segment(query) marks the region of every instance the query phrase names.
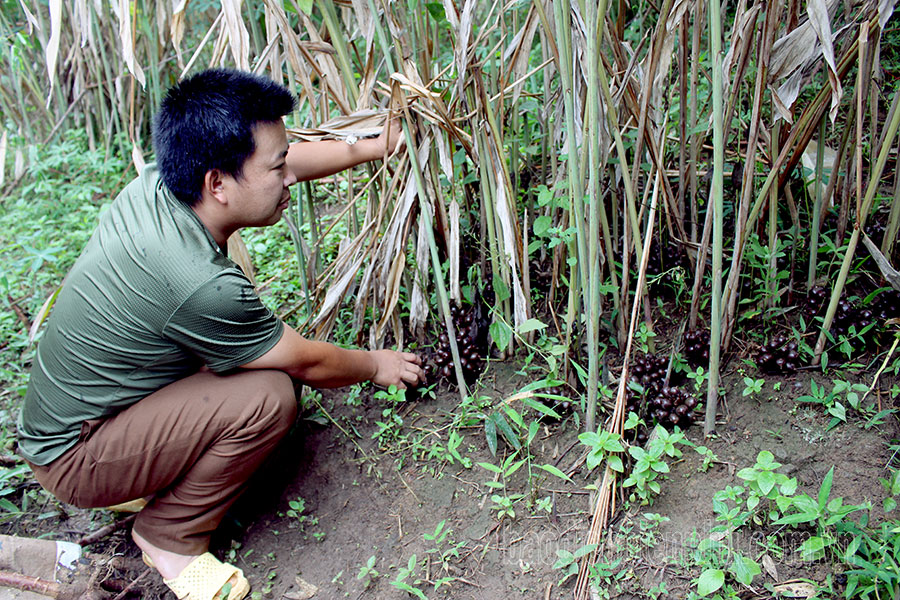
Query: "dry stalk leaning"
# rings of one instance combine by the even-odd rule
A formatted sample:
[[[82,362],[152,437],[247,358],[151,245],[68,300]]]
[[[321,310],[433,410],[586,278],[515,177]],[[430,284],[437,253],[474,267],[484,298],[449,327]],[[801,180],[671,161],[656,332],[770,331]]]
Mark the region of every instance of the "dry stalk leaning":
[[[620,436],[623,432],[631,353],[642,294],[642,290],[646,284],[646,274],[652,240],[660,181],[662,173],[657,171],[651,202],[650,213],[645,234],[635,294],[628,323],[629,328],[613,413],[607,423],[607,430]],[[599,544],[602,533],[615,509],[615,490],[617,475],[607,464],[605,468],[586,544]],[[597,554],[596,548],[581,561],[575,588],[575,600],[587,600],[588,576],[590,568],[595,562]]]

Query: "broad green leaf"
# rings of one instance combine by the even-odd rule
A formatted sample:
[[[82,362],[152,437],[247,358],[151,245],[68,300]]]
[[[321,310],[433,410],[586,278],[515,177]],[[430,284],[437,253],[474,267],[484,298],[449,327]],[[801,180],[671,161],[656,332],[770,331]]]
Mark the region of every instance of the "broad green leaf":
[[[760,490],[764,495],[768,495],[770,491],[774,488],[775,482],[775,478],[774,474],[769,471],[762,471],[757,478],[757,482],[759,486]]]
[[[497,431],[495,422],[489,417],[485,420],[484,427],[485,435],[487,444],[492,456],[496,456],[498,446],[497,437]]]
[[[525,428],[524,421],[521,415],[513,408],[509,404],[504,404],[503,407],[504,411],[506,412],[510,419],[520,427],[524,429]]]
[[[707,569],[701,573],[697,581],[697,593],[701,596],[707,596],[721,588],[724,583],[725,575],[723,570],[719,569]]]
[[[518,327],[518,333],[523,334],[528,333],[532,331],[544,329],[548,326],[539,320],[534,318],[530,318],[523,323]]]
[[[523,404],[537,411],[554,419],[560,419],[563,417],[551,408],[531,398],[523,398]]]
[[[621,457],[615,455],[611,455],[608,459],[608,463],[611,469],[619,473],[624,472],[624,468],[623,463]]]
[[[497,347],[501,352],[506,350],[510,343],[512,338],[512,332],[509,325],[501,321],[495,321],[489,325],[489,331],[491,338]]]
[[[825,539],[819,536],[812,536],[804,542],[799,548],[800,558],[805,561],[814,561],[823,558],[825,554],[824,549],[826,545]]]
[[[780,490],[782,495],[789,496],[793,495],[796,491],[798,483],[796,478],[790,478],[780,485]]]
[[[597,548],[597,544],[586,544],[578,549],[573,555],[575,559],[581,558],[593,551]]]
[[[495,412],[490,417],[494,422],[498,431],[502,434],[504,438],[513,448],[517,450],[521,448],[521,445],[517,436],[501,413]]]
[[[747,586],[750,586],[755,576],[761,574],[761,567],[753,560],[740,554],[736,554],[733,563],[731,567],[731,571],[737,581]]]
[[[768,470],[772,470],[776,469],[782,465],[774,460],[774,455],[770,451],[764,450],[758,454],[757,461],[757,466],[764,469]]]
[[[748,481],[756,479],[756,473],[757,473],[756,469],[750,468],[745,468],[737,471],[737,476],[740,478]]]

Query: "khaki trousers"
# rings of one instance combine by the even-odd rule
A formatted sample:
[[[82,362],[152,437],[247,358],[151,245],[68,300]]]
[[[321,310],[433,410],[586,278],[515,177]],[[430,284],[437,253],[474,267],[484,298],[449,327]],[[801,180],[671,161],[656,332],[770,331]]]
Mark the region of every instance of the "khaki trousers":
[[[152,495],[150,503],[139,513],[133,527],[144,539],[165,550],[191,556],[207,551],[210,537],[259,465],[287,433],[296,419],[297,405],[291,378],[279,370],[251,370],[223,376],[202,371],[165,387],[110,418],[84,422],[78,444],[47,466],[32,466],[38,482],[62,501],[84,508],[107,506]]]

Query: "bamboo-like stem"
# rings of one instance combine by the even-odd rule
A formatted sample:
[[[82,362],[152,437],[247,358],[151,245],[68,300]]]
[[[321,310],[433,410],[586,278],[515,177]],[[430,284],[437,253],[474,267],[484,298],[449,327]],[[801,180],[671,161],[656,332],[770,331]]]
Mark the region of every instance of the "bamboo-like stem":
[[[825,139],[825,114],[820,120],[816,162],[815,181],[815,194],[811,227],[811,239],[809,253],[809,266],[807,278],[807,289],[812,288],[816,279],[818,247],[819,243],[819,224],[822,211],[823,201],[822,182],[823,178]]]
[[[570,16],[571,12],[568,1],[553,2],[558,45],[560,82],[563,92],[565,115],[565,125],[567,133],[568,157],[567,163],[569,196],[571,209],[575,217],[576,226],[584,223],[583,202],[583,184],[579,169],[579,161],[575,121],[574,93],[574,70],[572,56]],[[576,236],[577,256],[586,258],[587,252],[584,236]],[[588,266],[586,262],[578,260],[579,281],[583,283],[588,281]],[[570,282],[570,287],[575,282]]]
[[[813,364],[818,365],[825,348],[827,333],[831,326],[854,256],[862,230],[880,184],[881,176],[897,131],[900,126],[900,109],[893,116],[888,126],[875,164],[871,172],[865,196],[860,195],[857,203],[858,207],[855,225],[843,259],[842,266],[831,295],[823,324],[816,344]],[[900,91],[895,91],[895,98]],[[866,29],[866,22],[862,29]],[[861,192],[860,185],[857,190]]]
[[[600,38],[599,26],[604,21],[607,5],[606,0],[600,0],[599,5],[589,1],[585,3],[586,23],[588,35],[586,57],[588,61],[587,70],[588,75],[587,86],[588,167],[589,181],[588,189],[589,205],[589,227],[587,232],[588,262],[588,271],[587,288],[589,296],[586,302],[588,310],[587,334],[589,364],[587,390],[587,409],[585,419],[585,427],[587,431],[594,431],[596,409],[599,387],[599,343],[600,291],[601,277],[599,255],[599,240],[601,203],[599,174],[602,169],[599,143],[601,122],[599,101],[598,78],[599,50],[597,42]],[[580,261],[586,257],[578,257]]]
[[[690,138],[690,149],[688,177],[690,181],[691,197],[691,241],[696,243],[698,232],[698,184],[696,163],[700,145],[698,133],[693,133],[696,127],[698,106],[697,97],[697,84],[700,62],[700,38],[702,17],[705,6],[704,0],[699,0],[693,22],[691,50],[689,126]],[[692,309],[691,329],[696,328],[696,314]],[[696,262],[698,271],[702,268],[700,258]]]
[[[897,238],[900,233],[900,168],[895,170],[894,189],[891,208],[884,234],[881,249],[882,253],[890,260]],[[900,156],[900,139],[898,142],[897,151],[895,155]]]
[[[718,394],[722,321],[722,284],[723,212],[724,131],[721,32],[721,9],[719,0],[709,0],[709,22],[710,56],[712,62],[713,162],[713,173],[710,202],[713,213],[712,289],[710,329],[709,375],[704,426],[704,432],[707,437],[714,433],[718,401]]]
[[[767,279],[768,287],[768,293],[767,304],[768,308],[773,308],[776,304],[776,297],[778,290],[778,282],[777,275],[778,271],[777,258],[778,239],[777,235],[778,229],[778,206],[777,195],[773,187],[770,192],[768,200],[768,242],[769,254],[768,275]],[[778,136],[780,128],[777,122],[773,127],[770,133],[771,155],[777,155],[778,151]]]

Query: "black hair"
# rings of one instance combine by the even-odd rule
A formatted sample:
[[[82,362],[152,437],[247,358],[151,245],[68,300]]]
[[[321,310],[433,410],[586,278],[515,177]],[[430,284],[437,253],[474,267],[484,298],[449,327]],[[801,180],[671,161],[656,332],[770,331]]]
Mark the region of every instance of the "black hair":
[[[288,89],[262,76],[236,70],[219,68],[202,71],[174,85],[167,93],[154,120],[153,137],[157,163],[163,182],[178,199],[190,206],[199,202],[206,173],[214,168],[236,178],[241,178],[244,163],[255,151],[253,129],[256,124],[276,122],[293,110],[296,100]]]

